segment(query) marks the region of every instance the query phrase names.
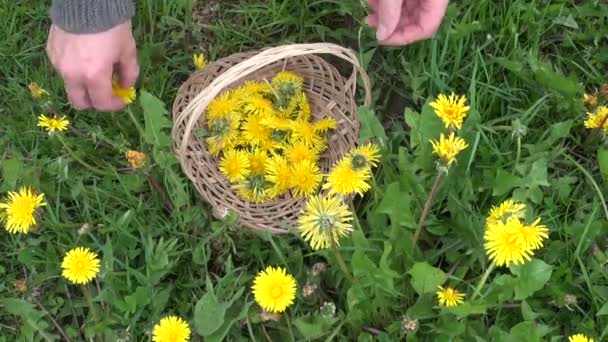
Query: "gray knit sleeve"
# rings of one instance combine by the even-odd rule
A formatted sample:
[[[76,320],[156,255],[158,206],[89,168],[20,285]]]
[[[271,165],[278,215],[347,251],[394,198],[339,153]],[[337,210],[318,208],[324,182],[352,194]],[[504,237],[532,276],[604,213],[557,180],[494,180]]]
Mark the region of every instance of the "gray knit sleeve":
[[[95,33],[105,31],[130,19],[135,14],[135,8],[133,0],[53,0],[50,15],[53,24],[68,32],[84,34],[85,33]]]

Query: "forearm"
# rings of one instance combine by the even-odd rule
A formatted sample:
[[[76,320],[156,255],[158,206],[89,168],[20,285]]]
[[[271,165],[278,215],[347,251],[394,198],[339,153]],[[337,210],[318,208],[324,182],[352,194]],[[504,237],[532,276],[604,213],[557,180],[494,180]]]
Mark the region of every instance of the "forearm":
[[[50,16],[53,23],[65,31],[73,33],[96,33],[106,31],[115,26],[128,20],[134,15],[135,9],[133,0],[53,0],[52,6],[50,12]]]

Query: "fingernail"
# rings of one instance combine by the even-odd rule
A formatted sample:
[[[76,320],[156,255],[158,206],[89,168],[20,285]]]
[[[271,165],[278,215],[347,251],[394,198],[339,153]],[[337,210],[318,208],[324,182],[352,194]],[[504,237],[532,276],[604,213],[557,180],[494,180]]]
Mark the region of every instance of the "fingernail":
[[[379,24],[376,34],[377,39],[381,41],[386,39],[389,37],[390,33],[388,29],[385,25],[381,24]]]

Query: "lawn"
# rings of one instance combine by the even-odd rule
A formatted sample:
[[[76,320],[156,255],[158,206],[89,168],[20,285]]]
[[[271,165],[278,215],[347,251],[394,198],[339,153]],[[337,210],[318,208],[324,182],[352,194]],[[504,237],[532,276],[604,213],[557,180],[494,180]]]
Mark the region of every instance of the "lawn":
[[[433,39],[400,48],[377,46],[373,30],[365,25],[366,1],[267,0],[197,1],[140,0],[134,26],[141,66],[137,100],[121,113],[76,112],[67,103],[61,80],[48,63],[45,51],[50,1],[0,1],[0,154],[0,197],[27,185],[44,194],[46,203],[35,232],[15,235],[0,229],[0,341],[151,341],[154,326],[166,315],[180,316],[190,325],[192,341],[311,341],[564,341],[579,332],[598,341],[608,340],[608,132],[584,127],[589,112],[600,111],[582,100],[585,93],[594,94],[606,106],[608,58],[608,5],[604,1],[478,0],[452,1],[440,31]],[[171,110],[178,88],[195,71],[191,55],[202,52],[212,61],[242,51],[284,44],[332,42],[354,50],[372,80],[372,105],[360,109],[361,137],[381,144],[381,158],[368,193],[353,200],[355,228],[336,249],[313,250],[293,226],[289,234],[273,235],[241,227],[233,215],[218,221],[182,171],[170,147]],[[539,217],[548,234],[523,263],[494,267],[484,247],[490,209],[510,199],[526,205],[519,218],[530,226]],[[468,144],[449,168],[439,166],[430,142],[447,131],[430,104],[440,94],[465,94],[470,110],[458,135]],[[293,304],[279,316],[263,312],[250,289],[257,274],[268,266],[284,267],[295,279],[298,292]],[[88,247],[100,257],[101,271],[89,285],[74,285],[62,276],[62,260],[67,251],[79,246]],[[39,114],[65,114],[72,125],[68,131],[51,136],[37,126]],[[451,287],[464,294],[464,303],[451,307],[438,303],[437,286]],[[133,170],[124,156],[129,149],[148,154],[146,168]],[[421,230],[418,223],[439,172],[442,176]],[[35,100],[27,89],[31,81],[41,85],[50,95]]]

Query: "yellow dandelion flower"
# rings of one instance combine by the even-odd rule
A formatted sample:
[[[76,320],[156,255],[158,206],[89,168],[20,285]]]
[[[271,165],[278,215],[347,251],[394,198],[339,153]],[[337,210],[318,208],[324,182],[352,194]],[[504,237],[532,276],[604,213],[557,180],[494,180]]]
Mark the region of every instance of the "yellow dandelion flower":
[[[18,192],[9,192],[5,202],[0,202],[0,214],[5,224],[5,228],[9,233],[14,234],[19,233],[28,234],[32,229],[36,227],[40,208],[47,205],[44,200],[44,194],[36,194],[33,189],[25,187],[21,187]]]
[[[436,292],[438,297],[438,301],[440,305],[447,307],[454,307],[462,304],[463,302],[464,294],[450,287],[445,287],[439,286],[438,289],[440,290]]]
[[[339,246],[339,238],[346,236],[352,232],[352,226],[351,222],[353,218],[352,214],[346,205],[336,197],[332,196],[327,197],[317,196],[313,196],[308,201],[305,209],[298,220],[299,226],[298,228],[303,239],[309,243],[314,250],[329,248]]]
[[[207,115],[208,123],[218,119],[222,119],[228,117],[232,117],[237,115],[239,107],[238,102],[232,95],[230,92],[227,92],[218,97],[214,98],[207,107]]]
[[[295,73],[290,71],[281,71],[273,78],[272,82],[273,86],[274,84],[283,83],[292,83],[297,84],[301,86],[303,85],[304,80],[302,77]]]
[[[313,130],[318,133],[326,133],[330,130],[336,129],[337,125],[337,123],[335,119],[331,118],[325,118],[315,122],[313,125]]]
[[[603,132],[608,133],[608,106],[601,106],[596,109],[595,113],[587,113],[588,117],[585,123],[585,127],[591,129],[601,129]]]
[[[520,219],[524,217],[526,208],[526,205],[524,204],[510,199],[503,202],[499,205],[495,206],[491,209],[487,219],[487,225],[493,225],[499,222],[507,223],[505,222],[512,217],[520,218]]]
[[[253,95],[245,99],[243,109],[247,114],[251,116],[256,116],[260,120],[274,115],[274,110],[272,102],[261,96]]]
[[[268,116],[261,119],[261,123],[265,126],[271,129],[276,130],[280,130],[285,131],[289,130],[292,124],[291,120],[273,115]]]
[[[63,270],[62,274],[64,278],[75,284],[86,284],[93,280],[99,272],[100,268],[100,262],[98,256],[88,248],[78,247],[67,252],[63,259],[61,266]]]
[[[459,153],[468,147],[465,141],[461,137],[456,137],[454,133],[451,133],[447,139],[445,137],[443,133],[440,136],[439,141],[430,140],[435,154],[448,166],[454,163]]]
[[[376,167],[379,161],[380,157],[380,148],[375,144],[370,143],[351,149],[346,156],[346,158],[350,159],[352,163],[353,168],[357,170],[366,167]]]
[[[238,117],[234,116],[229,116],[224,118],[212,120],[209,126],[210,136],[207,140],[209,152],[216,157],[222,150],[233,148],[237,143],[239,139],[239,131],[240,121]]]
[[[307,197],[312,195],[318,188],[323,178],[317,165],[313,161],[305,160],[292,165],[290,179],[292,192],[295,197]]]
[[[290,100],[289,105],[285,108],[279,108],[278,112],[281,117],[285,117],[298,120],[310,121],[311,117],[311,108],[305,93],[300,91],[295,94]]]
[[[36,83],[35,82],[31,82],[28,86],[29,89],[32,97],[36,99],[37,99],[50,94],[45,90]]]
[[[45,129],[49,133],[53,133],[56,131],[64,131],[68,129],[69,124],[69,120],[67,120],[65,116],[59,117],[48,117],[44,114],[38,115],[38,122],[37,126]]]
[[[130,150],[126,152],[126,157],[129,163],[134,169],[138,169],[144,166],[147,159],[147,158],[146,154],[134,150]]]
[[[258,148],[254,148],[248,155],[251,173],[251,174],[255,175],[259,175],[264,174],[265,170],[265,165],[268,159],[268,155],[266,151]]]
[[[219,168],[222,173],[229,181],[233,182],[237,182],[245,179],[250,173],[250,161],[248,153],[240,150],[233,149],[225,152],[221,158],[219,164]]]
[[[284,153],[289,163],[294,164],[305,160],[309,160],[315,162],[317,161],[318,155],[316,151],[303,142],[295,142],[287,146]]]
[[[570,336],[568,339],[569,342],[594,342],[594,339],[588,337],[582,334],[577,334]]]
[[[489,259],[496,263],[496,265],[509,267],[512,264],[522,264],[526,261],[530,260],[533,253],[532,249],[525,245],[517,226],[514,226],[515,221],[512,219],[518,220],[517,218],[513,218],[506,223],[500,222],[487,226],[484,235],[485,242],[484,246]]]
[[[119,82],[115,80],[112,83],[112,91],[113,95],[122,99],[122,100],[125,104],[129,104],[133,103],[136,98],[136,91],[134,87],[124,88],[122,88]]]
[[[278,108],[282,111],[289,111],[288,109],[297,95],[301,93],[302,87],[304,82],[303,78],[292,72],[287,71],[279,73],[271,82],[273,92],[273,101],[277,108]]]
[[[203,53],[199,53],[197,54],[193,54],[192,59],[193,59],[193,63],[195,67],[197,70],[201,70],[205,68],[207,66],[208,62],[208,61],[204,54]]]
[[[538,249],[543,246],[543,240],[548,238],[548,228],[544,225],[540,224],[541,220],[540,218],[537,218],[532,224],[528,225],[524,224],[520,219],[513,217],[510,218],[511,224],[516,231],[516,236],[520,241],[523,245],[525,249],[533,251]]]
[[[367,181],[371,178],[371,172],[369,168],[365,168],[358,170],[353,169],[351,159],[345,158],[340,161],[337,165],[333,167],[327,178],[327,180],[322,189],[330,189],[329,194],[336,194],[345,196],[355,194],[363,195],[366,191],[370,189],[370,186]]]
[[[181,317],[173,316],[167,316],[169,317],[162,318],[159,323],[154,326],[152,334],[152,342],[184,342],[188,341],[190,337],[191,331],[188,324]]]
[[[584,95],[583,102],[585,104],[590,107],[594,107],[597,106],[598,102],[597,97],[593,95],[585,93]]]
[[[303,120],[299,120],[295,121],[292,121],[291,129],[292,131],[292,139],[295,141],[300,141],[304,143],[314,149],[320,152],[320,148],[325,145],[322,137],[316,132],[315,133],[314,125],[307,121]]]
[[[272,145],[271,134],[272,130],[261,123],[261,118],[256,115],[249,115],[242,125],[242,138],[251,145],[254,146],[266,147]]]
[[[251,175],[244,180],[238,183],[233,186],[236,191],[238,196],[244,199],[253,203],[261,203],[267,200],[269,196],[267,189],[270,188],[270,184],[266,180],[264,175]]]
[[[291,171],[287,159],[279,155],[277,155],[268,159],[265,166],[266,172],[266,179],[273,185],[267,190],[269,198],[274,198],[285,194],[291,186],[290,176],[291,178]]]
[[[238,89],[243,93],[245,97],[254,95],[267,94],[271,92],[272,90],[268,83],[264,82],[247,81],[243,86]]]
[[[464,119],[467,115],[470,107],[465,105],[467,100],[466,96],[458,96],[453,93],[448,97],[441,93],[436,100],[429,105],[435,110],[436,115],[440,117],[447,129],[451,125],[458,129],[461,129]]]
[[[280,267],[275,267],[269,266],[259,273],[254,280],[252,288],[255,300],[265,311],[276,313],[280,313],[286,310],[293,303],[296,296],[297,286],[296,282],[292,275],[288,274],[286,270]]]

